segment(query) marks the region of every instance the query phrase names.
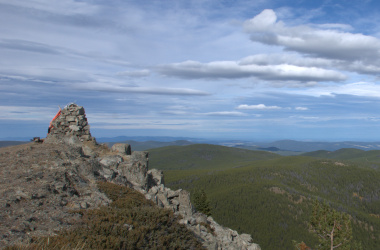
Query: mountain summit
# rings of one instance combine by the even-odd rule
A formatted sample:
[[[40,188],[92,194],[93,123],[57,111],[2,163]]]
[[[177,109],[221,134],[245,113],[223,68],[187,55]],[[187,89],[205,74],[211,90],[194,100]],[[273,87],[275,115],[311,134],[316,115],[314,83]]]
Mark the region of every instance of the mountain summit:
[[[252,242],[251,236],[246,234],[239,235],[236,231],[221,226],[210,217],[196,211],[190,201],[190,193],[184,190],[172,190],[165,187],[163,172],[155,169],[148,170],[148,152],[142,152],[132,151],[130,145],[118,143],[109,148],[105,145],[99,145],[91,135],[83,107],[74,104],[70,104],[60,111],[50,125],[49,132],[43,143],[35,142],[23,145],[8,147],[0,149],[0,167],[1,171],[0,188],[0,248],[17,244],[31,243],[32,238],[57,235],[64,231],[69,231],[76,226],[81,223],[84,211],[97,210],[111,205],[114,200],[99,187],[100,183],[110,183],[136,190],[155,204],[156,209],[168,209],[177,216],[177,222],[187,228],[198,242],[208,249],[261,249],[258,245]],[[125,224],[131,233],[139,234],[133,226]]]

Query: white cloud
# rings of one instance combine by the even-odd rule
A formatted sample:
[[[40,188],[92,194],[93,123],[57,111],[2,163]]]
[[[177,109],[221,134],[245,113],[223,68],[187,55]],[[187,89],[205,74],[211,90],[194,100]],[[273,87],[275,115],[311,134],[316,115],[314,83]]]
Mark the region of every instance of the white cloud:
[[[304,111],[309,110],[307,107],[296,107],[295,110]]]
[[[336,85],[322,85],[307,89],[302,89],[289,91],[285,90],[281,92],[284,93],[301,95],[318,97],[327,96],[333,97],[337,95],[348,95],[366,97],[371,97],[380,98],[380,85],[372,82],[356,82],[352,83]]]
[[[265,104],[251,105],[242,104],[237,107],[237,109],[246,110],[275,110],[282,109],[281,107],[277,106],[266,106]]]
[[[353,28],[352,26],[347,24],[333,23],[328,23],[326,24],[320,24],[314,25],[318,28],[327,29],[335,29],[349,31],[349,30],[353,30]]]
[[[272,30],[274,25],[276,25],[277,16],[276,15],[274,11],[270,9],[265,9],[258,15],[251,19],[246,21],[244,24],[244,30],[247,32],[263,32],[268,30]],[[282,23],[278,23],[277,25],[282,25]]]
[[[276,53],[272,54],[259,54],[248,56],[239,60],[239,65],[274,65],[289,64],[302,67],[319,67],[323,68],[327,67],[331,67],[338,62],[330,59],[320,58],[311,58],[303,57],[298,54],[294,53]]]
[[[357,33],[355,34],[332,29],[318,29],[307,26],[300,26],[288,27],[281,21],[277,21],[277,16],[273,10],[266,10],[244,23],[244,30],[251,34],[251,40],[270,45],[275,45],[282,46],[287,50],[295,51],[319,57],[350,60],[377,59],[380,55],[380,40],[374,37]]]
[[[212,112],[202,113],[203,115],[216,116],[246,116],[247,114],[241,112],[233,111],[219,111],[217,112]]]
[[[159,66],[158,70],[163,74],[169,76],[174,76],[187,79],[201,79],[199,78],[220,79],[222,78],[227,79],[255,77],[265,80],[282,80],[305,81],[341,81],[346,79],[345,75],[337,71],[322,69],[324,68],[298,66],[284,63],[282,64],[270,65],[254,64],[255,60],[245,58],[241,61],[216,61],[208,63],[203,63],[195,61],[188,61]]]
[[[176,88],[154,87],[143,87],[135,86],[137,87],[122,86],[110,83],[94,82],[89,82],[83,83],[73,85],[72,87],[78,89],[82,90],[101,91],[113,93],[133,93],[140,94],[163,95],[169,95],[198,96],[205,96],[210,94],[206,92],[194,89],[186,88]]]

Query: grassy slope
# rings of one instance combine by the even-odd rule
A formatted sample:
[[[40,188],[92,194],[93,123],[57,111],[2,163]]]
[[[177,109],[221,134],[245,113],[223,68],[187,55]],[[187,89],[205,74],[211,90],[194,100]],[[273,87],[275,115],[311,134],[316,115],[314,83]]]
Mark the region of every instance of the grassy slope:
[[[158,150],[150,154],[150,168],[166,169],[165,174],[166,183],[169,187],[193,190],[201,188],[205,189],[213,207],[213,217],[222,224],[240,231],[252,234],[255,242],[261,245],[263,249],[292,249],[291,240],[303,241],[312,246],[318,241],[308,230],[306,221],[310,218],[311,203],[316,198],[327,200],[336,209],[350,213],[353,218],[354,234],[356,241],[361,241],[365,249],[376,249],[380,243],[380,219],[369,214],[379,215],[380,199],[380,171],[363,166],[349,165],[343,165],[335,160],[320,160],[308,156],[268,157],[267,152],[255,151],[255,162],[247,163],[248,158],[244,158],[244,164],[238,164],[233,161],[239,161],[232,157],[237,155],[232,148],[218,148],[208,145],[196,146],[188,147],[183,147],[181,151],[171,149],[171,154],[166,153],[168,149]],[[337,153],[341,158],[353,155],[343,151]],[[355,159],[361,158],[360,153]],[[236,165],[243,166],[235,169]],[[205,155],[210,156],[205,160]]]

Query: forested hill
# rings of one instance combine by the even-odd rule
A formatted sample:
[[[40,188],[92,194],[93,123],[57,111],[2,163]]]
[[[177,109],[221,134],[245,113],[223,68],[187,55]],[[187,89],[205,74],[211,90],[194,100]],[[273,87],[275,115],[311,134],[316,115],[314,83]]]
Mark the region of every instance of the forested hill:
[[[308,156],[320,158],[331,159],[343,160],[348,160],[353,162],[357,162],[363,164],[368,165],[368,163],[380,163],[380,150],[374,150],[366,151],[358,149],[348,148],[344,148],[346,149],[341,149],[334,151],[328,151],[322,150],[301,154],[304,156]],[[378,165],[372,165],[375,167]]]
[[[233,148],[222,146],[206,144],[192,144],[194,145],[182,146],[171,146],[158,148],[149,150],[150,164],[155,168],[164,170],[175,169],[214,169],[235,168],[244,166],[254,161],[265,160],[279,158],[279,155],[269,152],[246,150],[248,149]]]
[[[303,241],[313,248],[318,242],[317,237],[308,231],[308,222],[311,216],[312,204],[315,199],[325,201],[335,209],[350,214],[353,227],[353,235],[355,242],[361,243],[364,249],[379,249],[380,243],[380,175],[378,157],[380,151],[367,151],[346,149],[333,152],[321,151],[302,156],[292,156],[284,157],[261,151],[235,151],[236,148],[221,147],[210,145],[192,145],[183,147],[170,147],[152,150],[150,154],[150,168],[156,168],[165,169],[165,177],[167,186],[174,188],[181,188],[192,191],[204,189],[211,203],[213,217],[225,226],[244,232],[250,233],[255,241],[264,249],[293,249],[292,240]],[[364,162],[359,160],[368,158]]]

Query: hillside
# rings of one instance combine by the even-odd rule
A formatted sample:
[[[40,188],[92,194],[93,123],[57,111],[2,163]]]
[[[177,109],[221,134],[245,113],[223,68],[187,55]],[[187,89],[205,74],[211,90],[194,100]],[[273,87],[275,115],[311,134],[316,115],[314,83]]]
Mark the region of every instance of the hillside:
[[[359,142],[355,141],[331,142],[324,142],[306,141],[284,140],[279,140],[281,141],[276,141],[268,143],[264,143],[258,144],[262,147],[275,147],[279,148],[283,150],[294,151],[308,152],[320,150],[335,151],[344,148],[350,148],[366,150],[376,150],[380,149],[380,142]]]
[[[83,107],[71,104],[64,108],[50,126],[48,135],[43,142],[0,148],[0,248],[21,249],[200,249],[236,249],[259,250],[259,246],[253,242],[251,236],[219,225],[213,218],[195,210],[190,200],[190,193],[184,189],[173,190],[165,186],[163,172],[156,169],[148,169],[148,152],[131,151],[130,145],[118,143],[109,148],[105,145],[97,144],[95,138],[91,135]]]
[[[1,147],[5,147],[19,145],[25,144],[30,142],[18,141],[0,141],[0,149]]]
[[[143,141],[125,140],[127,141],[122,141],[118,143],[125,143],[131,145],[132,148],[137,151],[144,151],[149,150],[155,148],[170,146],[182,146],[194,144],[192,142],[184,140],[179,140],[166,142],[156,141]],[[107,142],[107,145],[111,147],[118,142]]]
[[[244,166],[254,161],[273,159],[281,157],[279,155],[269,152],[255,151],[237,148],[233,148],[222,146],[206,144],[192,144],[194,145],[182,146],[175,146],[158,148],[150,150],[150,164],[156,168],[164,170],[173,170],[214,169],[219,170],[227,168],[236,168]]]
[[[165,175],[167,185],[172,188],[182,188],[192,191],[199,189],[205,190],[211,202],[213,217],[224,225],[239,231],[249,232],[257,243],[258,241],[263,249],[292,249],[292,240],[303,241],[312,247],[317,241],[316,237],[308,232],[307,222],[310,216],[312,203],[315,199],[324,200],[331,204],[335,209],[349,213],[352,218],[354,240],[361,243],[365,249],[377,249],[380,244],[380,182],[380,171],[354,162],[323,159],[315,159],[315,155],[322,156],[325,152],[314,152],[313,157],[307,156],[294,156],[269,158],[266,152],[255,152],[258,160],[241,165],[245,165],[237,169],[233,164],[222,164],[218,158],[210,158],[202,163],[193,155],[200,155],[193,144],[192,147],[183,147],[181,152],[172,151],[181,155],[183,164],[179,161],[167,161]],[[163,162],[169,155],[165,153],[169,149],[164,149],[163,154],[158,153],[150,155],[151,167],[156,167],[154,164]],[[360,159],[362,152],[357,150],[349,151],[343,150],[336,153],[337,157],[346,157],[350,155],[355,159]],[[235,153],[232,148],[224,148],[219,152],[213,151],[213,155],[225,155],[224,162],[233,162],[227,158]],[[222,148],[212,148],[216,150]]]
[[[380,150],[374,150],[366,151],[358,149],[347,148],[345,149],[341,149],[334,151],[328,151],[322,150],[301,154],[304,156],[309,156],[318,158],[331,159],[354,162],[359,163],[362,165],[370,166],[374,168],[380,169]]]

